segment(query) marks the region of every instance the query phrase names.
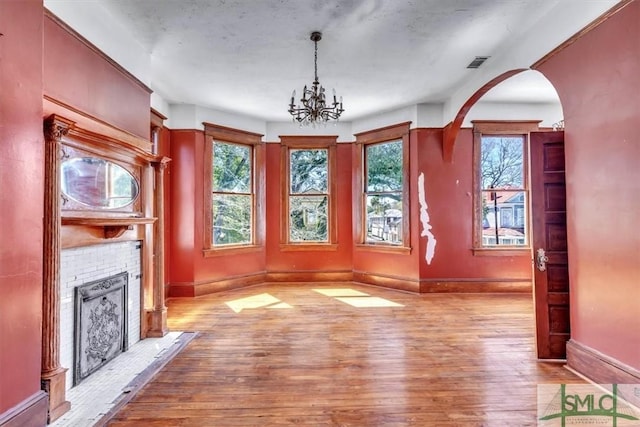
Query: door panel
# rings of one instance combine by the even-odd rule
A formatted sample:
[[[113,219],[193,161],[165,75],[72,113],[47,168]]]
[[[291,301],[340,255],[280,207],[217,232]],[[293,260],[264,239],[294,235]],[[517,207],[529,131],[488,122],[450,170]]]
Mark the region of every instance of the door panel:
[[[530,134],[531,166],[532,236],[534,263],[534,293],[536,308],[537,353],[539,359],[566,359],[566,342],[570,336],[569,285],[566,224],[566,195],[564,157],[564,132],[535,132]],[[544,260],[538,260],[539,249],[544,250]]]

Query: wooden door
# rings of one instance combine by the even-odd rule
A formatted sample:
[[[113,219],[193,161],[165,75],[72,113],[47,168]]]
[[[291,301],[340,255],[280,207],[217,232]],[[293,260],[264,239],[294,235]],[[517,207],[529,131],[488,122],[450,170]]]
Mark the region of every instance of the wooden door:
[[[535,132],[530,134],[531,168],[532,230],[535,311],[536,316],[537,353],[539,359],[566,359],[566,343],[570,336],[569,281],[567,246],[564,135],[563,130],[554,132]]]

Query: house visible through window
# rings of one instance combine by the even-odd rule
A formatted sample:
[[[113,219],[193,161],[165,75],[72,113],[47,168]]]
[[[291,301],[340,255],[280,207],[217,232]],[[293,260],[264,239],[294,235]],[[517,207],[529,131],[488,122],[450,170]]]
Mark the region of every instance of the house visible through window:
[[[252,244],[253,228],[253,165],[252,146],[217,141],[213,141],[212,202],[212,246]]]
[[[481,226],[476,228],[481,231],[480,241],[482,247],[520,246],[528,246],[529,240],[527,225],[527,206],[528,194],[525,169],[526,135],[500,135],[482,134],[480,138],[478,171],[480,184],[479,207]]]
[[[402,244],[403,240],[403,187],[404,183],[403,174],[403,144],[401,140],[366,145],[365,150],[365,172],[366,242],[377,243]]]
[[[283,250],[325,249],[330,250],[337,248],[337,229],[336,181],[336,136],[281,136],[282,158],[282,202],[281,241]]]
[[[410,207],[408,178],[409,174],[409,139],[410,121],[357,134],[356,143],[359,148],[359,154],[354,163],[354,167],[361,175],[361,179],[354,183],[354,191],[361,196],[360,203],[354,206],[354,226],[358,241],[357,246],[360,250],[392,252],[407,254],[411,251],[409,211]]]
[[[328,149],[291,149],[289,163],[290,167],[289,178],[289,242],[328,242],[329,189],[328,182],[329,174]]]

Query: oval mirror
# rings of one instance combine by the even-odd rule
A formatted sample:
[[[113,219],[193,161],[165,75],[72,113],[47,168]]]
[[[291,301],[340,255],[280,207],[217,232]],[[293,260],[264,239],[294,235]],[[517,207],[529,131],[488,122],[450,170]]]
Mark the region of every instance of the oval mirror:
[[[138,195],[139,191],[138,183],[133,175],[120,165],[102,159],[90,157],[79,157],[64,161],[61,166],[61,190],[65,196],[79,203],[93,208],[110,209],[116,209],[124,207],[132,203]]]

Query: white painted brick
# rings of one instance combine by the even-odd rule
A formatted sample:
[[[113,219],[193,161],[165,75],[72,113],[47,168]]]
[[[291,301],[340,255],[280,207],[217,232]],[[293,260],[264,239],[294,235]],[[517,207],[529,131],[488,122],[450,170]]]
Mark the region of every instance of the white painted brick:
[[[128,342],[129,348],[139,341],[141,320],[140,316],[141,306],[140,291],[141,281],[137,277],[141,270],[141,248],[136,248],[141,242],[119,242],[78,248],[64,249],[61,254],[60,281],[61,285],[60,292],[61,303],[60,346],[60,362],[62,366],[68,368],[66,381],[68,390],[73,384],[74,335],[75,287],[126,271],[129,273],[128,290]]]

